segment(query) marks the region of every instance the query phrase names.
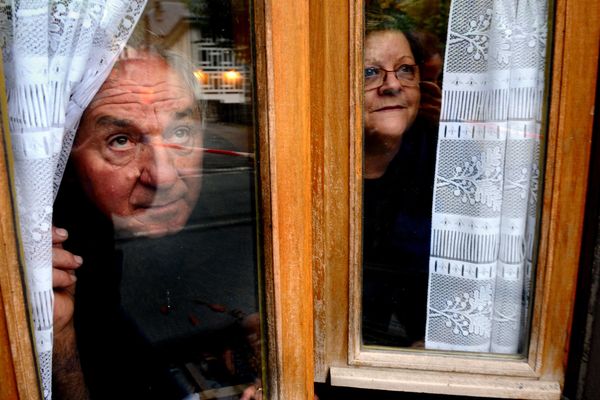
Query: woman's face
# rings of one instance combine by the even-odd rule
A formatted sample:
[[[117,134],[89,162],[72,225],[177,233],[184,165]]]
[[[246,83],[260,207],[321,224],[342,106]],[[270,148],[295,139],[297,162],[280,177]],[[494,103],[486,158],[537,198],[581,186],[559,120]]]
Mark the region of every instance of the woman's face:
[[[420,97],[418,67],[414,85],[402,84],[393,72],[385,73],[381,86],[365,90],[365,133],[367,142],[373,139],[384,142],[387,147],[399,146],[403,135],[413,123],[418,113]],[[410,45],[403,33],[399,31],[374,31],[367,36],[365,42],[365,69],[373,67],[383,70],[394,71],[404,65],[411,66],[416,64]]]

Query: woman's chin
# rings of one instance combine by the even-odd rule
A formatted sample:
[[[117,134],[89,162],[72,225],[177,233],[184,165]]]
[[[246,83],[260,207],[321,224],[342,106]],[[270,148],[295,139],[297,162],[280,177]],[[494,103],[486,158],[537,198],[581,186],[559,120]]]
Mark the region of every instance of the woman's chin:
[[[395,129],[377,129],[373,130],[365,129],[365,146],[370,146],[383,147],[391,150],[393,149],[397,149],[401,143],[404,133],[405,129],[399,130],[396,125]]]

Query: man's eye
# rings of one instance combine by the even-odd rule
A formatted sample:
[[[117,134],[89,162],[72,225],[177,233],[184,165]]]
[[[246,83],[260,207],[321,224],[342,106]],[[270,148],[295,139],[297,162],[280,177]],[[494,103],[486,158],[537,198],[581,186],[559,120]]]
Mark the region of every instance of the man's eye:
[[[130,148],[133,147],[133,143],[128,136],[124,135],[118,135],[111,138],[108,143],[111,148],[118,150],[125,150]]]
[[[374,67],[369,67],[364,69],[364,78],[366,79],[373,78],[379,75],[379,69]]]
[[[191,145],[192,135],[192,131],[190,127],[179,127],[173,130],[167,139],[168,142],[172,144],[185,146],[186,145]]]

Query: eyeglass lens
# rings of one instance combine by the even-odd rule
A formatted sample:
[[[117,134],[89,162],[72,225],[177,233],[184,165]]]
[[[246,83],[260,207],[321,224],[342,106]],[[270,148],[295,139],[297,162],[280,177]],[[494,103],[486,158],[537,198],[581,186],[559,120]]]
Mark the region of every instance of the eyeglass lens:
[[[417,78],[418,74],[416,65],[405,64],[400,66],[394,70],[387,70],[380,67],[367,67],[364,71],[364,81],[365,89],[368,90],[380,87],[387,78],[388,73],[393,72],[395,77],[403,86],[410,87],[419,86],[419,81]]]

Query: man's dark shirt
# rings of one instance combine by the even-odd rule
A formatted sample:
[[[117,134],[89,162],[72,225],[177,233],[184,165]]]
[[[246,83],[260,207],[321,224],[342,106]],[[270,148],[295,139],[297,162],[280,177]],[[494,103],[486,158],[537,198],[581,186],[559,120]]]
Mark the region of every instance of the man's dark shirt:
[[[145,238],[117,238],[112,223],[90,203],[68,170],[55,205],[54,225],[68,229],[69,238],[65,244],[66,249],[83,257],[84,262],[77,272],[77,281],[74,320],[83,372],[92,399],[180,399],[191,393],[213,388],[253,382],[257,375],[257,360],[249,346],[241,323],[244,317],[258,311],[257,301],[255,220],[251,211],[252,173],[247,171],[236,182],[238,193],[220,193],[205,182],[202,197],[185,229],[177,234],[155,239]],[[223,217],[222,212],[227,209],[238,214]],[[235,196],[234,202],[248,200],[246,205],[230,204]],[[222,181],[233,176],[215,178]]]

